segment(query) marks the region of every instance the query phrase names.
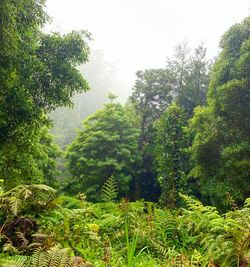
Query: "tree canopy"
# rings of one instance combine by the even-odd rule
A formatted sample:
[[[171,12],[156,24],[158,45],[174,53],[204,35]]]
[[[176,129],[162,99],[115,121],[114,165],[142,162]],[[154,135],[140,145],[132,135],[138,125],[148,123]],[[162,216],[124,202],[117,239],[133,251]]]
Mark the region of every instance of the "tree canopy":
[[[228,194],[232,195],[235,200],[243,199],[250,193],[248,184],[250,179],[249,174],[250,162],[249,153],[250,141],[249,137],[250,127],[250,77],[249,73],[250,55],[250,30],[250,19],[246,18],[242,23],[234,25],[224,35],[221,41],[221,45],[222,51],[213,68],[210,86],[208,94],[208,106],[203,108],[197,108],[194,116],[191,122],[190,128],[194,135],[194,139],[192,147],[192,157],[194,162],[194,166],[190,175],[196,177],[200,185],[201,192],[213,203],[219,204],[224,197]]]
[[[57,107],[70,105],[73,93],[88,90],[88,85],[75,66],[88,60],[89,50],[87,42],[89,35],[86,31],[68,33],[64,36],[58,33],[46,34],[42,32],[41,28],[49,19],[45,11],[45,0],[18,1],[14,0],[9,1],[3,0],[0,4],[0,115],[0,144],[1,154],[0,159],[1,175],[5,180],[5,185],[15,185],[15,182],[8,182],[8,180],[16,181],[25,179],[30,180],[33,175],[33,182],[38,181],[44,175],[42,167],[37,155],[45,153],[44,158],[49,157],[38,142],[42,126],[49,126],[49,121],[46,114]]]
[[[129,193],[129,189],[133,176],[133,167],[138,159],[138,139],[139,131],[135,126],[135,122],[132,113],[120,104],[114,103],[110,103],[105,105],[104,109],[98,111],[89,117],[84,121],[83,128],[78,134],[77,139],[68,147],[67,156],[69,169],[72,176],[72,181],[69,185],[67,190],[74,192],[82,191],[86,193],[90,200],[99,200],[101,186],[105,183],[106,180],[112,176],[117,180],[119,191],[119,196],[125,196]]]

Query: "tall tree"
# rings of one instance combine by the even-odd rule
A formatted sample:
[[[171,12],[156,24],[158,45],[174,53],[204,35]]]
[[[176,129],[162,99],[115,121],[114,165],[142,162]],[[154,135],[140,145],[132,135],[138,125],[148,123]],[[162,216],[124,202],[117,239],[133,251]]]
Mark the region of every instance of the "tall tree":
[[[73,177],[71,182],[67,187],[67,191],[74,193],[84,191],[87,195],[89,200],[96,201],[100,200],[100,190],[105,181],[112,176],[117,180],[119,192],[119,197],[124,196],[129,196],[130,183],[134,172],[133,168],[138,158],[138,139],[139,131],[136,127],[134,119],[130,111],[120,104],[114,103],[105,104],[105,108],[96,112],[85,120],[83,128],[78,134],[77,139],[68,147],[67,156],[69,170]]]
[[[190,57],[186,67],[185,79],[185,83],[182,88],[179,92],[177,96],[176,100],[184,109],[186,113],[188,118],[190,118],[193,116],[193,112],[196,106],[200,105],[202,106],[206,105],[206,98],[210,79],[210,75],[211,61],[206,59],[206,49],[202,43],[194,50],[194,54]]]
[[[172,94],[173,90],[173,76],[168,70],[162,69],[151,69],[137,72],[137,77],[130,100],[134,107],[138,115],[141,132],[139,139],[139,150],[141,153],[142,160],[138,169],[139,170],[135,180],[135,198],[139,198],[142,197],[147,198],[152,195],[156,180],[155,170],[154,172],[152,155],[153,147],[153,141],[155,136],[154,123],[163,113],[171,102],[173,98]]]
[[[196,106],[206,104],[206,99],[207,91],[209,86],[211,62],[210,60],[207,60],[206,53],[206,49],[202,42],[191,54],[191,49],[188,47],[187,42],[182,42],[176,47],[174,57],[167,60],[166,68],[171,72],[174,78],[175,83],[174,90],[175,101],[183,108],[186,114],[187,118],[191,118],[193,115],[193,111]]]
[[[21,152],[28,153],[24,150],[29,138],[28,133],[35,133],[41,127],[49,123],[45,114],[59,106],[64,106],[72,104],[70,99],[74,92],[84,91],[88,89],[87,83],[76,68],[77,65],[88,60],[89,49],[87,43],[88,33],[84,32],[73,32],[63,36],[57,33],[51,35],[42,33],[41,28],[48,20],[48,16],[44,10],[45,4],[45,0],[33,0],[29,1],[21,0],[4,0],[0,2],[0,148],[2,152],[11,147],[14,149],[0,158],[1,166],[1,174],[6,177],[8,175],[3,171],[9,167],[5,165],[8,161],[14,164],[18,160],[15,155],[19,157]],[[15,174],[8,173],[9,177],[6,179],[11,179]],[[16,171],[23,175],[21,170]],[[13,152],[18,149],[17,153]]]
[[[155,152],[157,164],[157,171],[158,177],[157,177],[161,187],[161,196],[160,200],[162,204],[168,205],[170,207],[175,207],[176,205],[177,197],[179,192],[188,191],[185,183],[187,171],[187,154],[188,140],[186,132],[184,127],[188,124],[187,123],[183,109],[174,103],[168,107],[166,111],[162,116],[156,123],[157,133]]]
[[[191,130],[195,136],[192,147],[193,159],[195,165],[190,175],[196,177],[199,183],[202,195],[214,203],[223,207],[222,200],[228,192],[235,200],[240,201],[249,196],[250,164],[250,70],[250,16],[241,23],[234,25],[224,35],[220,44],[222,51],[214,66],[208,96],[208,107],[197,109],[191,123]]]
[[[183,87],[184,87],[186,83],[186,79],[188,72],[188,68],[190,49],[187,42],[185,41],[182,42],[176,46],[175,51],[174,57],[171,59],[167,59],[166,69],[170,70],[170,71],[173,75],[175,79],[175,85],[174,89],[175,95],[181,94],[179,93],[183,91]]]

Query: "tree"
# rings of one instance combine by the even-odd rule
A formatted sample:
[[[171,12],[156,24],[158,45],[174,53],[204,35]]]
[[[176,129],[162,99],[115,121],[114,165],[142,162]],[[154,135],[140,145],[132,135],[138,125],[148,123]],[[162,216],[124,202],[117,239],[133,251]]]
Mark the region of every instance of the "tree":
[[[100,193],[102,185],[112,176],[116,179],[119,192],[118,196],[128,196],[130,184],[133,173],[133,167],[138,159],[138,139],[139,131],[136,127],[132,114],[124,107],[120,104],[114,103],[110,103],[105,105],[104,109],[98,111],[89,117],[84,121],[83,128],[79,133],[75,141],[69,146],[66,157],[68,161],[69,170],[72,175],[72,181],[67,187],[67,191],[74,193],[84,191],[87,195],[89,200],[96,201],[100,200]]]
[[[3,0],[0,4],[0,148],[1,152],[0,161],[1,166],[0,173],[4,177],[5,183],[9,183],[10,180],[14,180],[13,185],[19,180],[21,173],[23,176],[20,182],[26,179],[30,181],[25,175],[26,172],[32,173],[35,169],[38,171],[34,177],[34,181],[39,180],[42,176],[42,170],[37,167],[41,164],[35,161],[36,156],[30,153],[37,153],[38,148],[34,149],[34,144],[38,144],[36,134],[39,132],[41,127],[50,124],[46,114],[57,107],[71,105],[70,99],[74,92],[86,91],[89,87],[75,66],[88,60],[89,50],[87,43],[89,36],[88,32],[73,32],[63,36],[57,33],[51,34],[43,34],[40,29],[48,20],[48,16],[44,10],[45,0],[34,0],[28,1],[20,0]],[[24,162],[28,163],[27,171],[24,170]],[[20,164],[23,165],[20,171]],[[31,160],[26,161],[29,157]]]
[[[175,207],[178,193],[185,190],[186,192],[187,186],[185,189],[185,181],[187,169],[187,154],[188,140],[187,135],[185,131],[185,127],[187,123],[183,109],[174,103],[168,107],[166,111],[162,116],[157,122],[156,126],[157,130],[157,134],[155,152],[157,164],[158,181],[159,181],[161,188],[161,198],[160,200],[162,204],[166,204],[170,207]]]
[[[138,173],[135,180],[135,198],[145,197],[148,198],[150,194],[152,195],[155,186],[156,178],[153,168],[153,162],[152,153],[153,149],[152,145],[155,136],[154,123],[163,113],[172,101],[173,97],[172,93],[173,91],[173,78],[172,73],[164,69],[150,69],[152,70],[138,71],[137,73],[137,77],[130,100],[134,107],[137,114],[138,114],[141,133],[139,139],[139,150],[141,153],[142,160],[138,168]]]
[[[188,67],[190,49],[187,42],[183,40],[183,42],[177,45],[175,49],[175,53],[173,59],[167,59],[166,69],[170,71],[172,73],[175,80],[175,84],[174,89],[175,95],[181,94],[179,93],[183,91],[183,88],[186,82],[186,78],[188,71],[187,65]]]
[[[178,104],[184,108],[186,115],[187,113],[187,118],[192,118],[195,107],[200,105],[202,106],[206,105],[206,97],[209,85],[210,75],[211,61],[206,59],[206,49],[202,43],[194,51],[194,55],[192,55],[187,64],[186,68],[187,68],[185,80],[185,84],[182,89],[177,96],[176,100]]]
[[[206,97],[209,84],[210,76],[211,61],[207,60],[206,55],[206,49],[202,43],[196,48],[191,55],[191,49],[188,47],[187,42],[182,42],[177,46],[175,50],[175,54],[173,58],[167,60],[166,69],[170,71],[174,79],[174,92],[175,100],[184,110],[188,119],[193,116],[193,111],[196,106],[206,104]]]
[[[172,101],[173,97],[172,95],[173,87],[173,77],[169,71],[164,69],[150,69],[152,70],[138,71],[137,73],[137,77],[130,100],[133,104],[137,112],[139,112],[141,119],[141,127],[142,131],[141,136],[141,143],[147,143],[150,139],[150,131],[152,130],[154,121],[160,117],[161,115]]]
[[[208,107],[197,108],[190,127],[191,131],[195,136],[192,147],[192,151],[194,167],[190,175],[196,178],[200,185],[200,189],[204,197],[211,202],[216,204],[221,207],[225,207],[226,203],[221,203],[226,194],[230,194],[236,201],[240,202],[249,195],[250,163],[250,140],[249,136],[250,128],[250,74],[249,70],[250,58],[250,18],[248,17],[242,23],[234,25],[224,35],[220,44],[222,51],[213,68],[210,86],[208,94]]]
[[[89,60],[86,64],[81,64],[79,68],[81,73],[87,80],[91,89],[87,93],[83,92],[75,95],[72,100],[74,107],[66,107],[58,108],[50,114],[50,117],[53,121],[54,125],[52,131],[56,136],[57,143],[64,147],[72,142],[76,138],[77,134],[75,129],[81,127],[82,120],[86,118],[97,110],[103,108],[105,102],[107,102],[107,97],[109,90],[113,90],[115,87],[114,81],[116,73],[115,67],[113,63],[107,62],[105,60],[104,54],[102,50],[93,50],[90,55]]]
[[[44,182],[45,183],[50,186],[54,188],[58,188],[59,186],[59,182],[57,178],[60,173],[58,169],[58,159],[62,156],[62,152],[59,147],[55,142],[54,137],[49,131],[46,127],[44,127],[40,129],[39,143],[38,141],[37,147],[39,154],[37,159],[38,165],[40,170],[42,170]]]
[[[87,32],[73,32],[61,37],[57,32],[51,35],[41,33],[39,28],[44,25],[47,20],[47,16],[43,9],[45,1],[41,0],[37,1],[17,1],[13,0],[10,2],[5,0],[1,2],[1,16],[2,20],[0,34],[0,38],[1,44],[0,49],[1,53],[0,70],[0,84],[1,88],[0,103],[0,126],[1,140],[9,140],[13,135],[17,127],[29,124],[36,124],[38,120],[42,123],[41,115],[52,110],[57,107],[71,104],[70,98],[74,92],[79,92],[88,89],[87,83],[75,67],[76,65],[87,61],[89,50],[86,42]]]
[[[44,127],[38,129],[32,128],[27,131],[27,128],[19,128],[20,134],[16,134],[17,139],[12,139],[12,142],[5,143],[5,144],[0,151],[0,178],[4,180],[4,188],[7,190],[20,184],[45,183],[55,186],[57,182],[55,179],[58,173],[56,167],[57,167],[57,163],[56,159],[60,156],[60,149],[53,141],[52,135],[48,133],[48,128],[44,126]]]

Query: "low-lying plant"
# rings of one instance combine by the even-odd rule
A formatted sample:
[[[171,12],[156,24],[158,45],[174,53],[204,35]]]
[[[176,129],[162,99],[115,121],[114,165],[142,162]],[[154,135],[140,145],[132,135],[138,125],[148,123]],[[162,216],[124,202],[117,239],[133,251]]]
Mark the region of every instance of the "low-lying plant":
[[[13,241],[5,230],[10,225],[15,225],[13,217],[5,216],[6,220],[1,227],[1,237],[0,241],[1,257],[5,259],[0,264],[8,266],[36,266],[34,265],[15,265],[16,254],[25,260],[20,262],[20,258],[17,264],[28,264],[38,257],[38,248],[43,257],[54,252],[58,255],[64,254],[69,258],[74,256],[82,260],[82,264],[90,263],[94,266],[129,266],[164,266],[168,267],[181,266],[197,266],[244,267],[249,263],[250,225],[250,199],[247,199],[242,209],[236,209],[220,215],[216,208],[202,205],[199,201],[184,195],[180,195],[187,206],[174,210],[158,208],[153,204],[141,201],[131,202],[124,200],[118,203],[111,202],[103,203],[92,203],[76,198],[62,196],[54,200],[51,206],[30,216],[22,213],[25,217],[18,217],[14,220],[32,222],[36,227],[30,233],[24,234],[16,233],[17,228],[10,227]],[[59,266],[70,266],[63,263]],[[27,239],[33,241],[27,243]]]

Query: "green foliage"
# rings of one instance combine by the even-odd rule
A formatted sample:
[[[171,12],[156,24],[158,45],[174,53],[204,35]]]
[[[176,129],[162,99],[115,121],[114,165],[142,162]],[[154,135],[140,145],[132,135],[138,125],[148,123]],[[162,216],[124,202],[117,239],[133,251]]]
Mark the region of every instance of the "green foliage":
[[[147,199],[154,194],[158,194],[158,191],[155,185],[156,179],[155,171],[153,167],[152,146],[155,136],[154,123],[163,113],[172,101],[173,97],[173,77],[170,71],[163,69],[149,69],[151,70],[139,71],[137,73],[137,77],[130,100],[134,108],[138,118],[141,131],[139,138],[139,150],[141,154],[141,161],[137,168],[139,169],[135,178],[134,188],[135,194],[135,198],[138,199],[142,197]]]
[[[128,194],[130,182],[133,174],[133,166],[138,159],[138,145],[137,140],[139,133],[131,113],[126,108],[119,104],[111,103],[106,105],[104,109],[98,111],[84,121],[83,131],[79,131],[78,136],[68,149],[67,156],[69,170],[73,177],[71,183],[64,189],[75,193],[81,191],[86,193],[88,199],[96,201],[100,199],[100,195],[101,187],[107,179],[113,175],[115,175],[119,190],[119,197],[123,196]]]
[[[55,200],[57,191],[47,185],[57,186],[61,181],[57,180],[56,159],[61,153],[48,132],[50,121],[47,115],[56,108],[72,106],[72,95],[89,89],[77,66],[88,61],[89,49],[87,42],[90,37],[87,31],[72,32],[65,35],[41,33],[41,29],[48,21],[44,0],[1,0],[0,5],[0,209],[0,256],[4,258],[0,265],[25,267],[70,266],[99,266],[201,266],[242,267],[250,264],[250,203],[248,186],[250,165],[250,105],[250,17],[230,28],[223,37],[221,43],[222,50],[213,68],[207,100],[206,96],[209,79],[210,63],[206,59],[206,49],[201,44],[190,58],[186,42],[178,46],[174,58],[168,61],[165,69],[152,69],[138,72],[132,95],[125,106],[116,103],[114,94],[109,94],[110,103],[87,118],[73,143],[67,148],[66,159],[71,176],[64,178],[60,186],[67,194],[78,193],[77,197],[61,196]],[[159,195],[156,180],[157,175],[161,190],[161,201],[166,207],[159,208],[154,203],[141,201],[132,202],[128,199],[157,199]],[[75,122],[79,123],[81,114],[87,114],[92,108],[84,109],[80,103],[81,95],[74,98],[77,104]],[[207,204],[214,203],[217,207],[203,205],[200,200],[185,195],[192,187],[195,183],[192,193],[203,198]],[[193,140],[190,152],[192,163],[188,162],[187,148],[192,136]],[[195,108],[195,113],[190,122],[189,133],[186,132],[187,119],[192,117]],[[103,87],[103,77],[95,78],[97,85]],[[178,202],[179,209],[165,209],[167,207],[176,208],[178,194],[182,200]],[[218,212],[230,206],[232,210],[223,214]],[[18,262],[14,263],[17,255],[21,255]],[[102,100],[95,108],[105,100],[102,94]]]
[[[3,212],[1,215],[0,242],[0,248],[2,251],[11,255],[20,253],[25,254],[29,253],[39,247],[46,247],[47,239],[47,235],[42,234],[37,232],[39,227],[38,228],[37,220],[33,217],[37,217],[42,211],[47,209],[49,204],[55,197],[56,191],[52,188],[45,185],[37,184],[32,185],[24,185],[18,186],[0,195],[0,208]]]
[[[89,60],[86,64],[81,64],[79,67],[81,73],[85,78],[88,82],[89,86],[92,89],[85,93],[80,93],[73,96],[72,101],[74,105],[72,108],[67,107],[63,108],[58,108],[50,114],[50,117],[53,121],[54,126],[52,130],[56,137],[56,142],[63,148],[68,145],[76,138],[77,134],[76,128],[80,128],[82,124],[82,120],[87,118],[87,117],[95,112],[99,109],[103,108],[104,103],[107,102],[107,96],[110,89],[117,88],[115,80],[116,71],[116,67],[113,63],[105,61],[105,55],[103,50],[95,50],[91,49]],[[121,90],[121,84],[119,84],[119,90]]]
[[[161,188],[161,203],[169,206],[170,207],[175,207],[178,194],[181,191],[186,190],[185,175],[187,171],[187,154],[186,150],[188,146],[188,140],[187,135],[184,128],[186,124],[185,116],[182,108],[175,103],[171,104],[166,111],[158,121],[156,125],[157,133],[155,152],[157,164],[158,180],[160,184]]]
[[[83,32],[73,32],[63,36],[56,33],[50,35],[41,33],[40,28],[46,21],[46,15],[43,9],[44,1],[32,1],[27,4],[26,1],[13,1],[12,9],[12,17],[9,24],[7,18],[1,25],[1,33],[6,33],[5,39],[1,44],[1,77],[1,139],[7,141],[14,133],[16,128],[20,126],[27,127],[31,124],[40,124],[37,120],[41,120],[41,116],[44,112],[48,112],[59,106],[71,104],[70,98],[74,92],[80,91],[88,89],[87,84],[84,80],[75,66],[86,61],[88,57],[88,47],[85,40],[87,34]],[[9,7],[7,1],[3,1],[1,11],[7,13]],[[8,44],[13,42],[15,46],[5,46],[6,41]],[[8,29],[13,34],[6,34],[8,27],[13,29]],[[31,8],[35,12],[30,12]],[[26,16],[21,13],[24,12]]]
[[[155,234],[150,241],[154,244],[156,244],[159,239],[165,248],[171,246],[173,247],[179,244],[176,241],[176,237],[178,229],[176,219],[174,215],[170,212],[169,211],[157,210],[154,220]],[[159,240],[158,243],[159,245]]]
[[[249,155],[250,141],[249,136],[250,128],[250,124],[249,120],[250,116],[249,65],[249,37],[250,39],[249,29],[250,21],[248,17],[241,23],[234,26],[228,30],[223,37],[221,43],[222,51],[214,66],[208,96],[208,107],[201,108],[197,108],[194,116],[191,121],[190,129],[194,137],[191,153],[194,164],[190,177],[195,177],[200,185],[199,190],[206,199],[222,208],[229,205],[226,200],[221,204],[221,199],[224,199],[228,191],[238,203],[250,195],[248,183],[249,179],[250,161]]]
[[[135,107],[136,111],[138,112],[141,117],[141,125],[145,128],[144,130],[148,132],[154,121],[159,118],[161,114],[165,111],[168,106],[172,101],[172,95],[173,85],[172,83],[173,79],[172,75],[168,70],[162,69],[150,69],[152,70],[138,71],[137,74],[137,79],[134,86],[132,94],[130,98]],[[148,141],[149,136],[145,132],[143,137],[144,141]]]
[[[38,250],[32,255],[32,259],[30,261],[30,259],[23,261],[22,260],[13,265],[13,267],[84,267],[88,266],[89,267],[94,266],[90,263],[86,263],[81,257],[78,257],[72,256],[72,252],[68,249],[60,249],[56,247],[45,252],[40,250]]]
[[[135,266],[135,262],[136,258],[135,256],[136,248],[138,240],[138,231],[135,235],[131,241],[129,238],[129,234],[128,223],[129,222],[125,221],[125,230],[126,240],[127,258],[127,265],[128,267],[132,267]]]
[[[173,80],[174,89],[175,93],[180,94],[182,93],[184,88],[187,81],[187,77],[189,72],[188,64],[189,66],[190,57],[189,59],[190,49],[186,41],[183,41],[177,45],[175,49],[175,53],[172,59],[167,59],[166,69],[172,74]]]
[[[187,119],[192,117],[194,108],[198,105],[205,105],[206,101],[206,97],[209,81],[209,75],[211,63],[206,58],[206,48],[201,44],[195,50],[193,55],[189,55],[190,50],[185,42],[176,47],[176,52],[173,58],[167,60],[166,69],[151,69],[137,72],[137,77],[130,100],[134,107],[138,116],[141,133],[139,140],[139,148],[143,159],[138,167],[139,170],[135,181],[135,193],[137,198],[142,197],[157,200],[153,195],[159,194],[156,184],[156,171],[154,167],[154,159],[152,155],[154,150],[154,142],[156,135],[154,124],[164,113],[167,107],[174,101],[183,109],[183,115]]]
[[[3,0],[0,4],[0,15],[1,19],[0,30],[0,149],[0,173],[5,182],[6,189],[13,187],[27,179],[25,183],[31,182],[38,183],[44,182],[44,175],[49,174],[44,170],[51,171],[49,156],[52,150],[48,151],[43,147],[40,152],[40,147],[43,142],[39,138],[44,130],[40,128],[50,125],[46,114],[57,107],[70,105],[72,93],[86,91],[88,87],[87,83],[82,77],[76,66],[87,61],[89,52],[87,41],[90,35],[86,32],[73,32],[62,36],[58,33],[48,34],[42,33],[40,29],[49,20],[45,10],[45,1]]]
[[[93,256],[95,256],[95,253],[101,254],[103,250],[102,241],[99,235],[99,225],[92,220],[96,215],[92,207],[88,205],[84,205],[81,209],[69,209],[60,207],[53,211],[49,211],[41,216],[40,223],[42,232],[50,236],[50,245],[60,244],[64,247],[69,248],[73,248],[75,252],[85,258],[89,259]]]
[[[85,205],[85,201],[81,199],[78,196],[78,198],[62,195],[61,195],[52,202],[54,203],[52,204],[59,205],[64,208],[71,209],[79,209],[84,207]]]
[[[46,206],[48,202],[55,198],[56,191],[52,188],[46,185],[40,184],[34,184],[32,185],[21,185],[14,188],[0,195],[0,208],[3,209],[8,216],[15,216],[23,212],[32,211],[33,209],[42,208]]]
[[[196,240],[197,240],[206,252],[207,261],[211,259],[219,264],[219,266],[240,266],[247,261],[249,253],[249,246],[250,242],[249,238],[250,212],[248,204],[249,200],[246,200],[246,206],[241,210],[230,211],[223,216],[220,216],[216,208],[208,206],[204,206],[198,201],[186,196],[180,195],[186,202],[189,209],[184,211],[183,216],[188,233],[191,236],[197,236]]]
[[[206,59],[206,49],[202,43],[197,47],[190,56],[190,50],[187,45],[187,43],[183,42],[176,47],[176,52],[174,57],[172,60],[168,60],[166,68],[171,70],[175,78],[175,84],[176,98],[175,100],[179,106],[180,106],[184,109],[186,117],[190,119],[193,115],[193,112],[196,106],[200,105],[203,106],[206,104],[206,97],[209,85],[210,77],[211,62]]]
[[[0,195],[4,192],[2,184],[3,184],[4,180],[2,179],[0,179],[0,186],[1,184],[0,189]]]
[[[99,203],[95,204],[84,201],[80,208],[69,208],[61,207],[60,203],[67,205],[65,201],[57,202],[57,206],[42,213],[37,213],[37,222],[40,228],[36,236],[45,236],[47,241],[42,243],[42,247],[46,248],[47,252],[39,250],[24,262],[31,264],[38,259],[38,253],[40,258],[47,257],[41,261],[46,263],[46,259],[60,261],[63,251],[66,259],[66,254],[73,258],[73,253],[69,253],[69,249],[83,259],[82,263],[92,262],[94,266],[173,266],[211,266],[215,265],[224,267],[229,266],[236,267],[248,264],[249,250],[250,200],[245,200],[245,206],[241,209],[237,208],[221,216],[215,207],[205,206],[199,201],[184,195],[180,195],[187,207],[176,210],[159,209],[146,202],[130,202],[123,200],[119,203]],[[5,247],[6,251],[4,255],[8,253],[22,253],[26,254],[31,251],[18,247],[18,251]],[[21,224],[30,222],[21,218]],[[35,248],[37,244],[30,243],[31,247]],[[73,197],[69,201],[74,202]],[[59,251],[58,247],[64,249]],[[41,238],[39,242],[41,248]],[[53,248],[56,244],[57,248]]]
[[[0,168],[1,170],[0,177],[4,179],[4,185],[5,191],[20,184],[24,183],[28,184],[33,182],[40,183],[46,183],[50,185],[56,185],[55,177],[57,176],[58,172],[56,168],[57,164],[56,160],[61,154],[57,145],[53,141],[53,136],[48,131],[48,127],[44,127],[37,129],[30,129],[27,131],[24,129],[19,129],[20,134],[16,140],[5,144],[0,151]]]
[[[111,177],[107,179],[102,187],[101,192],[101,197],[102,201],[107,202],[112,202],[116,200],[117,198],[118,192],[118,188],[116,180],[113,175]]]

